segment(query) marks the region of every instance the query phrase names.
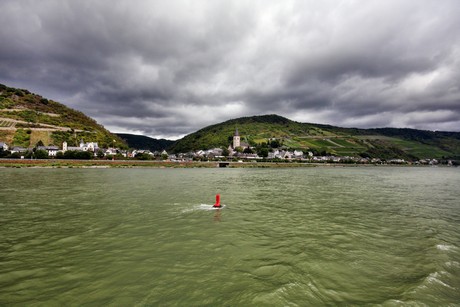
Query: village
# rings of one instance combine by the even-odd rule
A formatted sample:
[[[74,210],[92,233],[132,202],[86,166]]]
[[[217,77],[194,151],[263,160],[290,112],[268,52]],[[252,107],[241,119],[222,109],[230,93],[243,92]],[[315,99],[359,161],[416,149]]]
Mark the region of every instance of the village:
[[[184,153],[169,153],[165,150],[159,151],[152,151],[144,149],[135,149],[125,150],[113,147],[105,148],[100,148],[96,142],[85,142],[82,138],[78,146],[69,146],[67,142],[62,142],[62,147],[54,146],[46,146],[39,144],[32,148],[27,148],[16,146],[9,146],[6,142],[0,141],[0,158],[21,159],[94,159],[117,160],[129,159],[146,160],[155,160],[173,162],[185,162],[200,161],[204,162],[213,161],[252,162],[287,162],[324,163],[361,164],[392,164],[439,165],[441,161],[434,159],[423,159],[415,161],[407,161],[403,159],[388,159],[347,156],[323,155],[314,155],[313,151],[290,150],[285,148],[272,148],[269,150],[263,150],[258,153],[255,148],[242,141],[237,128],[236,128],[231,144],[226,148],[216,148],[192,151]],[[452,161],[446,161],[446,165],[452,165]]]

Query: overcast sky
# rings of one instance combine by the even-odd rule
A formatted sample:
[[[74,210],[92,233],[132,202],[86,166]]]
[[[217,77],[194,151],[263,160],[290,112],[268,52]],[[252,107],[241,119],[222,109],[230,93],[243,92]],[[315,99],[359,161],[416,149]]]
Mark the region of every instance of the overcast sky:
[[[77,0],[0,0],[0,82],[9,86],[25,88],[78,110],[92,117],[111,131],[141,134],[153,137],[175,139],[211,124],[242,116],[277,114],[296,121],[329,124],[347,127],[405,127],[430,130],[460,131],[460,0],[387,0],[335,1],[206,0],[144,0]]]

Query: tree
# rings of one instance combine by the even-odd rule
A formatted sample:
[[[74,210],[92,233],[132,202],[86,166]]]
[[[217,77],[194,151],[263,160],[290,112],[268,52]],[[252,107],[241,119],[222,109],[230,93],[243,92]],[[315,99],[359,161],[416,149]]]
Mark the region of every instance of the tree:
[[[269,143],[269,144],[271,148],[279,148],[281,145],[279,141],[280,140],[275,140],[277,139],[273,140]]]
[[[17,159],[21,158],[21,153],[17,152],[13,152],[15,153],[11,153],[9,157],[11,158],[15,158]]]
[[[114,156],[115,160],[123,160],[125,158],[121,153],[117,152],[118,153]]]
[[[36,150],[34,154],[34,157],[37,159],[48,159],[49,157],[49,155],[47,151],[45,150]]]
[[[43,146],[44,146],[44,142],[43,144],[42,140],[40,140],[36,143],[36,147]]]
[[[73,150],[68,150],[63,154],[63,158],[66,159],[76,159],[76,154],[77,152]]]
[[[254,153],[253,152],[251,148],[250,147],[246,147],[243,151],[243,153],[250,154]]]
[[[105,156],[105,152],[104,154],[103,150],[99,149],[97,152],[97,157],[99,158],[103,158]]]
[[[75,159],[88,160],[92,158],[93,157],[93,153],[88,151],[78,151],[68,150],[62,156],[60,155],[56,157],[58,158],[71,159]]]
[[[152,158],[152,156],[150,154],[146,153],[138,153],[135,155],[135,159],[142,160],[151,160]]]
[[[78,151],[76,152],[76,156],[75,158],[77,159],[88,160],[92,158],[93,157],[93,153],[89,151]]]
[[[222,153],[222,156],[227,157],[228,157],[230,153],[228,149],[229,148],[225,148],[224,146]]]
[[[268,157],[268,154],[269,152],[267,148],[262,148],[258,151],[258,155],[264,158]]]
[[[6,150],[3,150],[3,148],[0,148],[0,158],[4,158],[10,156],[11,154],[11,152]]]

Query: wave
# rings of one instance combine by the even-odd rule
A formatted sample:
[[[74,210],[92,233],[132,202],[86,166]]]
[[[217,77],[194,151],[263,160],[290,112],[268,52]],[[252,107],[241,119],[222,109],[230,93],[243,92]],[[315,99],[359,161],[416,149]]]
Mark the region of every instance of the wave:
[[[456,248],[454,247],[456,246],[447,245],[443,244],[439,244],[435,246],[437,247],[436,248],[439,250],[446,251],[450,251]]]
[[[218,207],[213,207],[213,205],[207,204],[198,204],[200,205],[195,205],[191,208],[187,208],[181,211],[184,213],[196,211],[207,211],[218,210],[222,209],[226,207],[226,205],[222,205],[221,207],[217,208]]]
[[[443,271],[439,271],[441,272],[435,272],[428,275],[425,279],[425,281],[429,284],[437,284],[441,285],[450,289],[454,289],[453,287],[447,284],[441,280],[442,275],[447,274],[447,272]]]

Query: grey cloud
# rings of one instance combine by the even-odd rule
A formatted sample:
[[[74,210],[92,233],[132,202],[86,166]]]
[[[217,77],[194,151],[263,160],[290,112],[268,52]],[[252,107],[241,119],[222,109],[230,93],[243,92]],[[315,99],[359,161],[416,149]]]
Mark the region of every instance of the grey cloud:
[[[45,0],[40,2],[4,0],[0,4],[0,42],[0,82],[13,86],[20,86],[62,102],[91,116],[114,131],[137,131],[153,136],[178,137],[210,124],[236,117],[257,114],[276,113],[301,121],[313,120],[328,124],[367,127],[394,125],[431,129],[438,127],[460,131],[460,123],[454,119],[460,115],[460,20],[460,7],[456,0],[381,1],[373,0],[357,3],[353,1],[232,1],[222,2],[202,0],[190,1],[69,1]]]

